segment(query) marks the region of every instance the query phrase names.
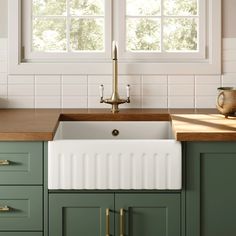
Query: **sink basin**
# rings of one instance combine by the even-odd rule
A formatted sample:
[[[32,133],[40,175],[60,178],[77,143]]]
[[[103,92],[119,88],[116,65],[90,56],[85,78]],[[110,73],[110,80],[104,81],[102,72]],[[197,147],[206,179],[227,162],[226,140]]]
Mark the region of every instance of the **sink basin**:
[[[181,166],[182,162],[181,153],[181,143],[174,140],[172,134],[170,122],[155,121],[153,122],[131,122],[101,121],[97,122],[93,121],[87,122],[75,121],[65,122],[60,122],[53,141],[50,141],[48,145],[48,185],[49,189],[158,189],[162,190],[167,189],[181,189]]]

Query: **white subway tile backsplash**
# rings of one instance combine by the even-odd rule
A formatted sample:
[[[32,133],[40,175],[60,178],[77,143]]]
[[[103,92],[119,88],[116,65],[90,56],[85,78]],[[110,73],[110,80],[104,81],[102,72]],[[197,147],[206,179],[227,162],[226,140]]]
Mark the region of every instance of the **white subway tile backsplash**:
[[[168,76],[168,84],[194,84],[194,76],[190,76],[182,75],[184,76],[180,75],[175,75],[177,76]]]
[[[194,108],[195,104],[194,103],[194,97],[192,96],[170,96],[168,99],[168,108]]]
[[[147,84],[149,85],[144,84],[143,87],[143,96],[167,96],[168,88],[167,90],[167,85],[160,84],[156,85],[158,84]]]
[[[8,84],[34,84],[34,76],[17,76],[19,75],[15,76],[9,75],[8,78]]]
[[[196,108],[216,108],[216,96],[199,96],[197,97],[196,98]]]
[[[225,86],[227,84],[231,84],[231,86],[235,86],[236,88],[236,74],[226,74],[222,75],[222,85]]]
[[[0,73],[7,73],[7,61],[5,60],[0,60]]]
[[[186,84],[171,84],[170,86],[169,84],[168,91],[168,95],[171,96],[194,96],[194,84],[184,85]]]
[[[88,84],[99,84],[97,85],[104,84],[112,84],[112,75],[108,75],[100,76],[102,75],[94,76],[89,75],[88,78]]]
[[[28,84],[8,84],[8,95],[11,96],[34,96],[34,85]]]
[[[236,38],[224,38],[223,41],[223,50],[234,50],[232,49],[236,50]]]
[[[63,77],[62,75],[62,83],[65,84],[87,84],[87,76],[80,75],[76,76],[78,75],[68,76],[64,75]]]
[[[57,76],[46,75],[42,76],[35,76],[35,83],[38,84],[60,84],[61,82],[61,76]]]
[[[8,88],[7,84],[0,84],[0,96],[3,97],[8,95]]]
[[[226,61],[224,62],[223,63],[223,73],[236,73],[236,61]]]
[[[236,49],[232,50],[225,50],[223,53],[222,57],[223,61],[226,61],[224,62],[229,61],[236,61]]]
[[[206,76],[196,76],[195,79],[196,84],[218,84],[220,87],[221,80],[221,76],[219,75],[208,75]]]
[[[216,96],[217,94],[217,88],[220,87],[220,84],[210,84],[212,85],[206,84],[198,84],[200,85],[196,85],[196,96]]]
[[[168,101],[167,96],[143,96],[142,103],[142,108],[157,108],[164,109],[168,108]]]
[[[128,84],[133,85],[140,84],[141,82],[141,76],[131,76],[125,75],[122,75],[118,76],[119,85],[120,84],[124,85],[123,84],[127,85]]]
[[[61,85],[55,84],[36,84],[35,90],[36,96],[60,96],[61,94]]]
[[[0,84],[6,84],[8,80],[7,77],[7,73],[0,73]]]
[[[87,96],[87,85],[69,84],[63,84],[62,91],[63,96]]]
[[[61,108],[61,97],[59,96],[36,96],[35,99],[35,108]]]
[[[167,85],[167,77],[166,75],[160,76],[162,75],[152,75],[150,76],[143,76],[143,84],[160,84]]]
[[[87,96],[63,96],[62,99],[62,108],[87,108]]]
[[[35,100],[34,96],[8,96],[8,108],[34,108],[34,98]]]

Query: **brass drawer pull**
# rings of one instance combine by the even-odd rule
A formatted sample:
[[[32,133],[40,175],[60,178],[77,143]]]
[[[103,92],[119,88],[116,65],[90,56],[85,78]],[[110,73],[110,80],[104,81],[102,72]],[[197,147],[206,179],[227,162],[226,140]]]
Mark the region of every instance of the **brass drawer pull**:
[[[108,207],[106,210],[106,236],[110,236],[110,210]]]
[[[11,209],[7,206],[3,206],[5,207],[0,207],[0,212],[9,212],[10,210]]]
[[[10,161],[8,160],[0,160],[0,166],[9,165],[10,165]]]
[[[125,236],[125,211],[122,207],[120,210],[120,236]]]

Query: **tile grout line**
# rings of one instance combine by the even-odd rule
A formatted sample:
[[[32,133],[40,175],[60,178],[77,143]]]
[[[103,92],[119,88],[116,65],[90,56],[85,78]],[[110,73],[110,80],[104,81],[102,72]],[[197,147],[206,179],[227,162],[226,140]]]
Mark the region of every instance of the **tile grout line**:
[[[89,75],[87,73],[86,77],[87,91],[87,97],[86,101],[87,105],[86,103],[87,110],[89,107],[89,86],[88,79]]]
[[[62,110],[64,105],[63,102],[63,75],[60,75],[60,107]]]
[[[36,108],[36,75],[34,75],[34,108]]]
[[[169,75],[167,75],[167,109],[171,109],[169,107]]]
[[[194,108],[197,109],[197,103],[196,90],[196,75],[194,75]]]
[[[141,76],[140,90],[141,98],[141,108],[144,108],[144,101],[143,88],[143,83],[144,85],[143,81],[144,75],[143,74],[139,76]]]

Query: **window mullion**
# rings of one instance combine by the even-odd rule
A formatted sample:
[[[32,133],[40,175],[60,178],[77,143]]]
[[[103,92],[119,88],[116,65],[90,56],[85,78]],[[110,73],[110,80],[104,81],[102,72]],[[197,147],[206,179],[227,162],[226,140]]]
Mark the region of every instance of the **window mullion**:
[[[164,17],[163,18],[164,14],[164,5],[163,0],[161,0],[161,38],[160,43],[161,41],[161,46],[160,49],[162,54],[164,52],[163,41],[163,34],[164,36],[163,31]]]
[[[66,7],[67,5],[66,10],[67,10],[66,19],[66,33],[67,47],[67,51],[69,52],[71,51],[70,42],[70,26],[71,22],[70,7],[70,0],[66,0]]]

